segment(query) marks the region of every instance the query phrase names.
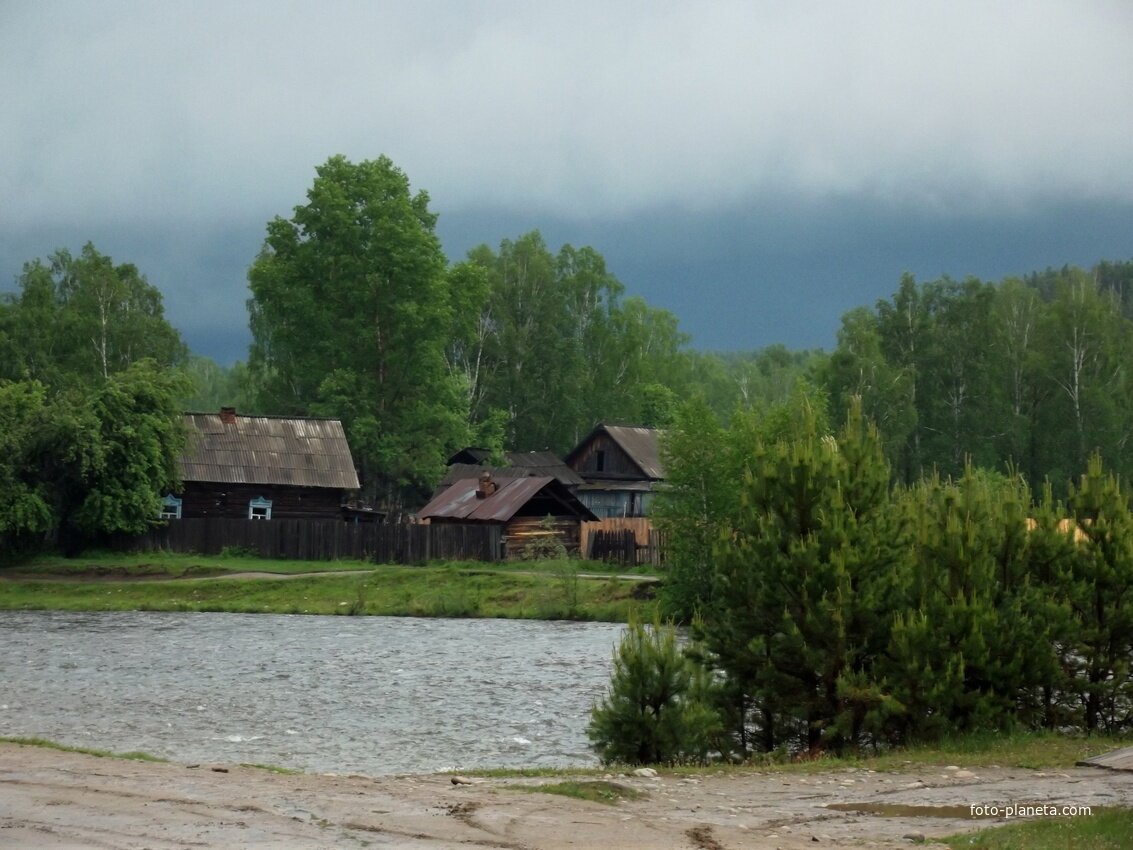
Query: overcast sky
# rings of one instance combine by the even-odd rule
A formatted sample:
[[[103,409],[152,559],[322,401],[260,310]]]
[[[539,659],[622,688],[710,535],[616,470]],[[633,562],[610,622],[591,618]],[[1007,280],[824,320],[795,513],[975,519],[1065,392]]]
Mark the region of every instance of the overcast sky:
[[[23,262],[65,246],[76,253],[87,239],[118,262],[134,262],[164,294],[168,315],[196,351],[229,363],[247,353],[246,270],[261,245],[266,222],[303,202],[317,165],[338,152],[356,161],[387,155],[430,195],[448,257],[539,227],[553,249],[565,242],[594,245],[630,293],[675,313],[700,349],[833,346],[842,313],[892,294],[901,275],[1000,278],[1047,267],[1133,259],[1133,4],[1127,0],[982,2],[464,2],[96,2],[0,0],[0,289],[12,289]]]

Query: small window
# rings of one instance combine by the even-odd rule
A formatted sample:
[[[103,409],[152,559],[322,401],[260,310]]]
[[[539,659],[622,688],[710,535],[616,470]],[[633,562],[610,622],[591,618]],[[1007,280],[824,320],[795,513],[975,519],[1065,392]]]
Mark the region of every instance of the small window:
[[[596,471],[601,472],[605,471],[605,450],[598,450],[596,453]]]
[[[253,520],[271,520],[272,501],[261,497],[257,497],[249,502],[248,519]]]
[[[162,505],[159,516],[162,519],[180,519],[182,510],[182,500],[173,496],[172,494],[167,494],[162,501]]]

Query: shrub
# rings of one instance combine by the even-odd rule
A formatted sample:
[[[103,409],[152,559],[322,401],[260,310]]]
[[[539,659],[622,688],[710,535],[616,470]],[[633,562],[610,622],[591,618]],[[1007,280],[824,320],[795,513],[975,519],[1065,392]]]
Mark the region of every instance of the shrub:
[[[677,644],[675,628],[655,620],[649,628],[633,619],[614,654],[614,670],[606,698],[592,708],[587,734],[603,763],[649,764],[707,760],[711,744],[721,727],[717,712],[700,697],[705,693],[705,675],[683,653]]]

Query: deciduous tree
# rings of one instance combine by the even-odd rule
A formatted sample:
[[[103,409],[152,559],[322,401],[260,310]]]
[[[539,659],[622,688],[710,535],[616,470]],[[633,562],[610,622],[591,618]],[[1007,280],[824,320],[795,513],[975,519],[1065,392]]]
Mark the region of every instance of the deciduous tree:
[[[450,371],[445,355],[453,325],[449,280],[427,194],[411,192],[408,178],[387,157],[355,163],[337,155],[316,169],[317,175],[304,204],[296,207],[292,218],[271,220],[262,251],[249,271],[252,344],[248,366],[262,388],[259,401],[264,412],[341,416],[369,487],[391,501],[429,490],[439,474],[446,454],[467,441],[468,380]]]

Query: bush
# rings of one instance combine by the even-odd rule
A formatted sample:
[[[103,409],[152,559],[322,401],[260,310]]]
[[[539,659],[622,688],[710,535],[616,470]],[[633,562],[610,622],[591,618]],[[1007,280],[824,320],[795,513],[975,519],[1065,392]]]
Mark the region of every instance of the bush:
[[[614,654],[614,670],[608,692],[602,702],[593,707],[587,734],[603,763],[649,764],[691,761],[705,762],[710,754],[711,743],[719,733],[721,724],[717,713],[703,698],[707,673],[697,668],[678,647],[674,627],[655,620],[649,628],[633,619]]]

